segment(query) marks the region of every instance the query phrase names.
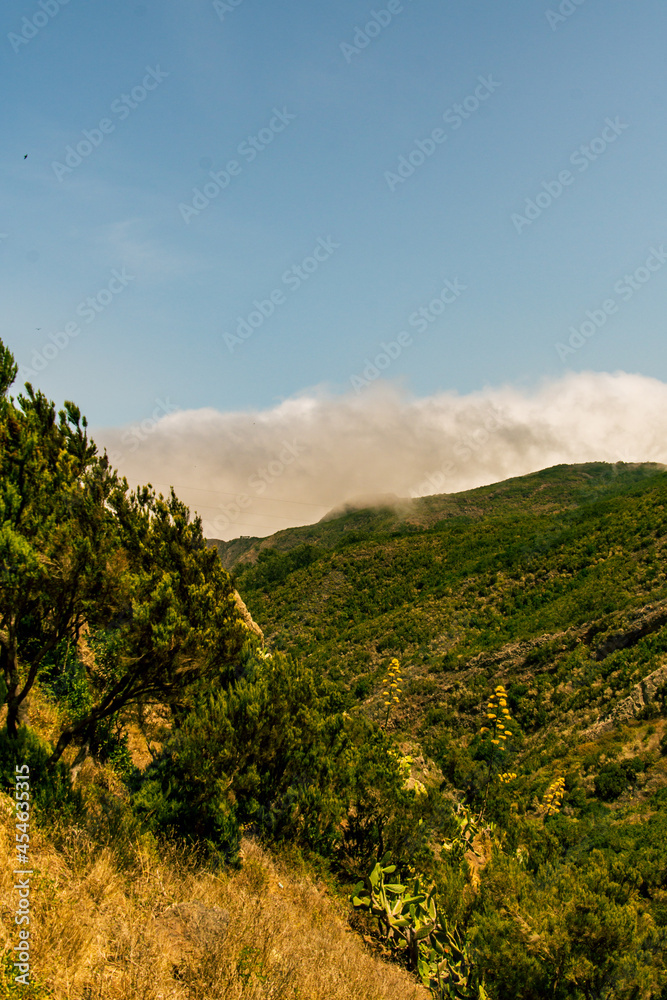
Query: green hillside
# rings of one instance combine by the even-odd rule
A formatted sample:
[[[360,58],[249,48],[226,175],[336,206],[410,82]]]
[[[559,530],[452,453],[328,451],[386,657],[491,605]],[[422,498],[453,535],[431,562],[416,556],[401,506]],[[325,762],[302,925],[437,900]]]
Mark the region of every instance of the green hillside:
[[[351,505],[314,526],[225,545],[222,556],[238,561],[232,577],[183,503],[144,487],[132,490],[88,437],[86,421],[71,401],[61,411],[29,385],[15,398],[9,394],[18,366],[0,341],[0,849],[3,855],[0,996],[240,1000],[417,1000],[667,1000],[667,576],[665,566],[667,471],[652,465],[563,466],[456,496],[407,501],[388,498],[372,509]],[[18,896],[13,867],[30,872],[30,899]],[[27,909],[32,921],[19,939],[11,914]],[[265,635],[263,644],[234,592],[236,586]],[[18,982],[15,968],[31,965],[29,978]]]
[[[362,506],[352,501],[329,513],[317,524],[282,530],[267,538],[242,537],[228,541],[208,540],[218,551],[223,565],[229,570],[239,563],[255,562],[260,552],[270,548],[283,552],[304,544],[316,544],[325,548],[335,547],[342,539],[349,539],[355,532],[365,535],[430,528],[444,519],[465,516],[475,519],[499,513],[524,510],[528,503],[535,513],[567,509],[596,497],[611,496],[634,482],[641,481],[664,468],[654,463],[587,463],[573,466],[557,466],[543,471],[453,495],[428,496],[411,500],[394,497],[381,498],[371,506]]]
[[[556,939],[569,918],[552,900],[563,897],[563,878],[584,893],[573,911],[589,913],[581,926],[583,967],[612,960],[599,915],[606,906],[630,907],[652,930],[642,945],[648,963],[664,965],[667,918],[667,736],[665,729],[667,692],[667,472],[657,466],[596,464],[552,469],[453,497],[435,497],[413,502],[400,514],[386,510],[350,511],[333,520],[266,539],[234,567],[235,582],[269,643],[296,656],[339,691],[345,709],[385,727],[411,759],[411,780],[445,796],[494,817],[503,851],[481,876],[481,909],[471,923],[479,929],[475,942],[495,969],[501,953],[517,973],[496,974],[501,996],[539,996],[530,968],[555,962]],[[626,991],[608,968],[589,989],[570,984],[562,996],[618,997],[667,995],[638,985],[641,977],[635,968]],[[548,816],[554,794],[563,801],[534,843],[530,878],[518,875],[515,861],[531,854],[525,838],[530,816]],[[512,730],[506,737],[490,707],[500,684]],[[385,684],[393,657],[401,663],[401,686],[387,705]],[[523,958],[506,942],[519,936]],[[635,923],[627,945],[641,933]],[[609,876],[615,889],[601,888]]]
[[[254,563],[238,562],[234,570],[238,587],[271,644],[296,652],[319,669],[335,670],[356,685],[393,654],[407,666],[439,672],[480,652],[500,649],[507,643],[586,625],[598,633],[613,625],[612,615],[667,597],[663,554],[667,473],[655,466],[610,466],[601,464],[558,468],[451,497],[432,497],[417,501],[401,524],[388,511],[358,511],[310,528],[281,533],[265,541]],[[418,517],[429,523],[419,528]]]

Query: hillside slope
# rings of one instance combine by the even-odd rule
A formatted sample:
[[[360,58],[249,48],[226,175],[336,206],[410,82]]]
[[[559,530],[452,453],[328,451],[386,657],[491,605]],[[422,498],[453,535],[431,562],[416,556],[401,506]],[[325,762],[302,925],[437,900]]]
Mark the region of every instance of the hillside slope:
[[[107,1000],[194,1000],[257,1000],[276,996],[288,1000],[428,1000],[429,993],[404,971],[376,958],[346,924],[346,908],[298,864],[271,854],[253,840],[244,839],[239,870],[213,873],[196,856],[175,845],[155,844],[150,837],[128,836],[129,817],[117,776],[87,762],[77,785],[86,798],[86,816],[73,828],[53,815],[51,824],[31,831],[37,887],[33,890],[32,915],[37,945],[29,987],[15,984],[11,962],[17,932],[11,916],[16,909],[14,823],[11,797],[0,791],[0,904],[6,916],[1,933],[0,996],[36,999],[103,997]]]
[[[389,655],[399,655],[406,665],[445,668],[454,660],[465,659],[481,651],[499,649],[509,642],[585,626],[586,634],[613,627],[612,615],[667,598],[665,555],[667,472],[648,466],[618,468],[600,465],[559,468],[452,498],[427,498],[433,507],[432,524],[387,526],[388,512],[360,511],[309,529],[309,544],[294,545],[296,534],[267,538],[254,566],[242,561],[234,567],[238,588],[268,640],[278,648],[288,648],[322,669],[340,669],[349,680],[357,682]],[[371,527],[361,533],[357,527],[364,518]]]
[[[527,504],[535,511],[551,511],[568,509],[598,497],[608,497],[662,470],[663,466],[653,463],[587,463],[573,466],[563,465],[456,494],[447,494],[408,499],[393,497],[380,498],[372,505],[360,506],[359,502],[351,501],[328,513],[316,524],[282,530],[266,538],[245,536],[227,541],[209,539],[208,544],[217,548],[223,565],[229,570],[238,564],[255,563],[260,552],[271,548],[283,552],[304,544],[314,544],[331,549],[344,539],[348,540],[356,534],[368,535],[430,528],[443,520],[464,516],[475,519],[525,509]]]
[[[238,588],[270,644],[302,658],[351,715],[364,714],[394,737],[410,764],[410,785],[426,791],[435,809],[445,800],[493,818],[493,849],[477,836],[466,853],[472,886],[482,886],[468,931],[501,997],[533,997],[558,988],[563,996],[664,998],[667,930],[667,471],[655,466],[611,466],[598,464],[553,469],[454,497],[425,498],[404,510],[352,510],[315,527],[285,532],[249,547],[234,571]],[[626,933],[628,964],[612,957]],[[501,703],[509,726],[505,733],[496,713]],[[567,967],[569,985],[559,982],[559,969]],[[644,942],[631,954],[629,942]],[[400,660],[400,677],[391,663]]]
[[[410,765],[409,783],[436,814],[447,802],[460,811],[460,824],[484,815],[493,825],[466,841],[467,878],[476,896],[443,885],[450,920],[467,920],[469,938],[499,997],[576,996],[653,1000],[665,997],[667,933],[667,471],[654,465],[593,465],[559,467],[453,497],[430,497],[394,508],[351,510],[306,529],[296,529],[247,545],[234,570],[236,584],[270,646],[292,653],[312,668],[331,699],[352,716],[365,715],[394,739]],[[437,859],[449,871],[448,852],[464,835],[447,846],[431,841]]]

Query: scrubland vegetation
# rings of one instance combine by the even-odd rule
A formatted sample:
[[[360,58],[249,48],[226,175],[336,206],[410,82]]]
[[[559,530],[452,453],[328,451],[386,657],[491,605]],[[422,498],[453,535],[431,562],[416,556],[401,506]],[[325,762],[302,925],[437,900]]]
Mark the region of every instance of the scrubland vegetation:
[[[667,996],[667,575],[665,568],[667,473],[654,466],[591,465],[559,468],[452,498],[425,498],[400,510],[358,511],[247,546],[231,575],[178,498],[130,488],[97,452],[74,403],[59,412],[32,387],[13,400],[14,359],[0,344],[0,648],[4,731],[0,739],[3,814],[0,877],[5,952],[0,997],[125,998],[461,998],[500,1000],[664,1000]],[[31,983],[15,983],[10,958],[15,928],[13,775],[17,764],[31,768]],[[265,635],[264,644],[245,627],[233,596],[236,586]]]

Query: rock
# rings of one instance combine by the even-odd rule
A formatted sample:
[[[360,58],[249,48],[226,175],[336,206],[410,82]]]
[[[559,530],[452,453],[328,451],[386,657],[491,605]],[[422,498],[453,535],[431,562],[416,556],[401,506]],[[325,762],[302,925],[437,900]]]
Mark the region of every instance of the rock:
[[[625,626],[607,634],[597,646],[595,650],[595,658],[600,661],[616,650],[634,645],[642,638],[660,629],[667,621],[667,604],[662,603],[658,605],[648,605],[634,612]]]
[[[243,621],[247,628],[259,637],[264,642],[264,636],[261,629],[254,620],[239,593],[235,589],[234,596],[237,608]]]
[[[624,699],[607,715],[581,734],[581,738],[587,741],[595,738],[612,725],[634,718],[649,704],[653,701],[656,692],[663,684],[667,683],[667,665],[663,665],[654,671],[632,688],[629,696]]]
[[[540,648],[546,644],[561,641],[573,635],[582,635],[582,629],[572,629],[551,633],[546,633],[541,636],[531,640],[521,640],[509,643],[499,649],[489,653],[485,652],[477,654],[468,661],[467,668],[486,668],[498,666],[521,666],[530,653]]]

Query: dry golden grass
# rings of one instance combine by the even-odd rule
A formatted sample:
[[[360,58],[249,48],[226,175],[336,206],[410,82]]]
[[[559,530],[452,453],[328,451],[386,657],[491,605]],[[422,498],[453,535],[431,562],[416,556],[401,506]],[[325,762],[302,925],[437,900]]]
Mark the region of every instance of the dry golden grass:
[[[103,846],[83,828],[55,829],[49,835],[34,828],[31,832],[32,867],[31,930],[36,944],[32,972],[61,1000],[193,1000],[426,1000],[431,995],[400,969],[370,955],[360,938],[347,927],[344,913],[313,880],[285,867],[252,840],[243,841],[241,870],[218,874],[203,869],[182,853],[159,851],[151,840],[139,841],[119,851],[120,841]],[[13,829],[9,798],[3,795],[0,846],[0,903],[3,913],[2,948],[14,945]],[[91,809],[89,822],[95,823],[95,810]]]

